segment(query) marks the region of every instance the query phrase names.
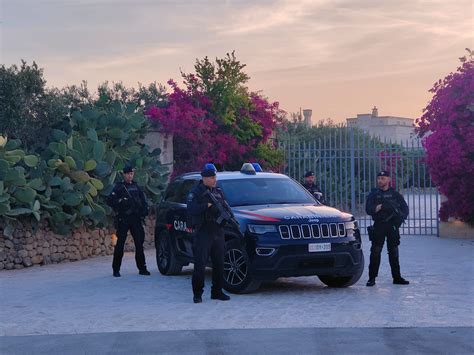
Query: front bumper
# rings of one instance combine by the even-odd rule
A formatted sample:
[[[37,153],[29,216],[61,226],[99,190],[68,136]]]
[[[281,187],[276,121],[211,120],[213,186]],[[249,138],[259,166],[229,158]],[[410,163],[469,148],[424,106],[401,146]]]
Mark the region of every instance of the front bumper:
[[[350,242],[345,242],[331,243],[331,251],[313,252],[308,252],[308,243],[304,244],[290,245],[273,245],[269,244],[261,245],[255,245],[255,249],[248,251],[251,255],[251,271],[254,278],[260,280],[273,280],[279,277],[289,277],[319,275],[344,276],[351,276],[358,273],[364,266],[363,261],[363,254],[360,242],[354,241]],[[259,255],[254,251],[258,248],[269,248],[267,250],[276,249],[271,255],[265,256]]]

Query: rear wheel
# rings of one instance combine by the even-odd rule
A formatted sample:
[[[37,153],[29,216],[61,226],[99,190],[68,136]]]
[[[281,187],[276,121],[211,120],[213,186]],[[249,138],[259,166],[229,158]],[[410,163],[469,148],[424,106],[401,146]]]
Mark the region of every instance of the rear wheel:
[[[231,240],[226,243],[224,262],[224,289],[232,293],[249,293],[258,289],[261,283],[260,281],[253,280],[250,274],[249,261],[248,255],[245,249],[238,240]]]
[[[328,276],[324,275],[318,276],[321,281],[329,287],[340,288],[348,287],[354,284],[359,280],[362,275],[364,268],[364,256],[362,253],[359,268],[356,274],[349,276],[343,276],[345,277],[337,276]]]
[[[174,251],[172,247],[169,232],[163,231],[155,238],[156,256],[157,265],[159,270],[161,274],[166,275],[176,275],[180,273],[182,269],[183,265],[177,261]]]

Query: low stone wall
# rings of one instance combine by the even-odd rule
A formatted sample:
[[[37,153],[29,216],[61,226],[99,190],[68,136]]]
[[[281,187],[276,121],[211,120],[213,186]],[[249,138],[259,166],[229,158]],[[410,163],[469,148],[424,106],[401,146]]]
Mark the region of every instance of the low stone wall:
[[[64,236],[55,234],[47,227],[41,227],[33,233],[31,226],[17,226],[11,238],[3,236],[3,230],[0,226],[0,270],[19,269],[30,266],[81,260],[100,255],[112,255],[116,239],[114,228],[98,228],[93,230],[89,230],[85,228],[76,229],[71,235]],[[145,241],[144,245],[145,249],[154,248],[154,227],[155,223],[154,218],[149,217],[146,221],[145,226]],[[126,251],[134,251],[133,240],[129,232],[125,248]]]

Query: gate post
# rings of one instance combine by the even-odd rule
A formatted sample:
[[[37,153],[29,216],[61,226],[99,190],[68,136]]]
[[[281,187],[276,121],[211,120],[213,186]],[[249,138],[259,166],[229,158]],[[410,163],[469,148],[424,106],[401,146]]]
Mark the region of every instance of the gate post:
[[[355,205],[356,198],[355,189],[355,148],[354,131],[351,127],[350,130],[350,175],[351,197],[351,214],[355,214],[356,210]]]

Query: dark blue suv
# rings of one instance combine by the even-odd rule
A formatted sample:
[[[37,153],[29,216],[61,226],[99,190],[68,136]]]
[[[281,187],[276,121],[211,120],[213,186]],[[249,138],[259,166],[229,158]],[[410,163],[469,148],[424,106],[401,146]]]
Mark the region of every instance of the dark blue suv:
[[[231,293],[245,293],[255,291],[263,280],[274,280],[280,277],[288,277],[317,275],[322,282],[331,287],[347,287],[357,282],[361,276],[364,268],[364,260],[359,229],[356,221],[352,215],[320,204],[297,182],[285,175],[265,172],[217,172],[218,185],[223,189],[227,200],[240,224],[240,231],[230,225],[225,228],[226,247],[224,270],[224,288]],[[162,200],[158,206],[155,233],[156,258],[159,270],[164,275],[180,274],[183,266],[193,262],[192,247],[192,229],[186,225],[186,198],[189,191],[202,178],[198,172],[180,175],[170,183]]]

